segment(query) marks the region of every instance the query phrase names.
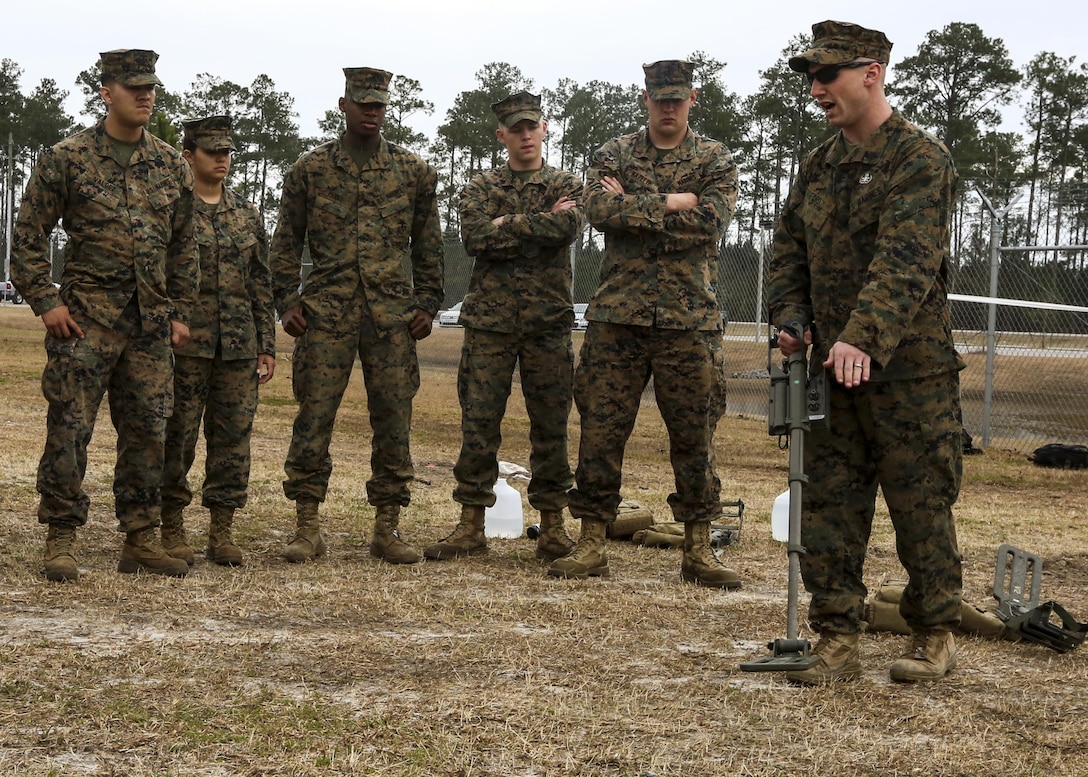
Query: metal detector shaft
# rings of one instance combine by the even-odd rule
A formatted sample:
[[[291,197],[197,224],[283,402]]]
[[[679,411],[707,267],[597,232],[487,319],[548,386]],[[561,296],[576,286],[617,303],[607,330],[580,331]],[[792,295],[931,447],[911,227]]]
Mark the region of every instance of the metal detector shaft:
[[[804,471],[804,442],[808,421],[806,407],[807,368],[804,349],[789,357],[787,363],[788,391],[787,423],[789,430],[789,521],[787,551],[788,555],[788,581],[787,640],[796,640],[799,626],[800,555],[804,552],[801,542],[801,515],[802,485],[808,481]]]
[[[769,429],[771,434],[787,434],[789,442],[789,520],[787,550],[788,564],[787,634],[784,639],[776,639],[767,646],[773,651],[771,656],[743,663],[739,667],[744,671],[801,671],[814,666],[818,659],[810,653],[810,643],[806,640],[798,639],[799,619],[800,556],[804,551],[801,541],[801,513],[802,485],[808,481],[804,471],[804,436],[809,427],[810,411],[813,407],[809,394],[806,353],[803,347],[788,357],[782,368],[770,364],[772,384]],[[803,339],[803,326],[790,327],[792,336]]]

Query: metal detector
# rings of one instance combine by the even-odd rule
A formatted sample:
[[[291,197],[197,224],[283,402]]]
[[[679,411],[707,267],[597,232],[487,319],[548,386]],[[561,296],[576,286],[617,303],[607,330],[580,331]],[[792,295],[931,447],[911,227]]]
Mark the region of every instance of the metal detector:
[[[801,544],[801,507],[802,485],[809,480],[803,471],[804,435],[813,423],[824,423],[827,418],[827,395],[823,370],[812,376],[808,375],[806,348],[802,347],[779,366],[769,359],[768,368],[771,380],[768,419],[769,435],[776,436],[788,435],[789,459],[789,524],[787,548],[788,558],[788,597],[786,637],[767,643],[773,655],[739,664],[742,671],[803,671],[815,665],[819,659],[811,653],[811,643],[807,640],[798,638],[798,608],[800,573],[800,555],[806,551]],[[780,328],[793,337],[803,341],[804,324],[793,322]],[[770,344],[772,349],[777,346],[777,338],[773,338]]]

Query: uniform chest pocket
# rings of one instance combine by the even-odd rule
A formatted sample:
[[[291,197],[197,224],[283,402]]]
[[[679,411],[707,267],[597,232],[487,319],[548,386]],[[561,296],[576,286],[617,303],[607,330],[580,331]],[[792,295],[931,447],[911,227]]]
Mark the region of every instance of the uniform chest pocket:
[[[315,198],[315,210],[340,218],[345,218],[349,211],[345,204],[337,200],[318,195]]]
[[[852,198],[848,223],[848,228],[851,234],[856,234],[867,231],[876,231],[878,227],[881,216],[884,211],[886,198],[883,190],[875,187],[871,188],[866,187],[855,192]]]
[[[206,251],[212,249],[217,243],[214,231],[210,229],[196,229],[194,232],[195,241],[202,251]]]
[[[258,238],[256,234],[250,232],[236,235],[233,240],[234,249],[242,254],[246,254],[258,244]]]
[[[678,174],[668,191],[699,193],[703,177],[702,170],[689,166],[686,169],[678,170]]]
[[[412,215],[411,200],[405,196],[400,196],[381,204],[378,208],[383,224],[390,235],[408,235]]]
[[[77,189],[79,197],[85,200],[96,204],[112,212],[120,207],[122,201],[120,195],[115,186],[105,181],[94,179],[88,179],[79,182]]]
[[[147,198],[149,203],[154,210],[163,210],[172,206],[180,197],[180,191],[175,181],[170,178],[165,178],[158,181],[150,181]]]
[[[818,233],[824,232],[826,226],[831,219],[835,211],[835,202],[832,194],[828,191],[814,188],[809,188],[799,210],[799,214],[803,222],[808,229]]]
[[[314,200],[314,205],[311,220],[311,227],[314,231],[334,233],[343,229],[349,217],[349,209],[342,202],[318,195]]]
[[[625,193],[630,194],[654,194],[664,191],[670,191],[670,189],[659,187],[658,180],[653,167],[643,164],[633,163],[618,173],[622,182]]]

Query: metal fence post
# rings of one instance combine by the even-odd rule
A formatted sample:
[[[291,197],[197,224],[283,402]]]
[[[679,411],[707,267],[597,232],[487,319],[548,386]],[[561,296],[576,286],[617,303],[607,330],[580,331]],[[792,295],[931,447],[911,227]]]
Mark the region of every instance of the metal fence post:
[[[764,340],[762,329],[764,308],[763,295],[765,283],[764,276],[768,247],[768,233],[775,228],[776,222],[769,219],[761,219],[760,224],[761,247],[759,252],[758,269],[756,284],[756,297],[754,313],[753,317],[755,321],[754,332],[754,341],[758,343]],[[767,323],[769,328],[770,323],[769,316]]]
[[[1019,199],[1019,194],[1001,211],[997,211],[981,191],[976,192],[993,217],[990,234],[990,284],[989,295],[991,299],[987,306],[986,367],[983,408],[982,447],[989,447],[992,430],[993,396],[995,369],[997,314],[997,303],[999,283],[999,269],[1001,257],[1001,234],[1005,218]]]

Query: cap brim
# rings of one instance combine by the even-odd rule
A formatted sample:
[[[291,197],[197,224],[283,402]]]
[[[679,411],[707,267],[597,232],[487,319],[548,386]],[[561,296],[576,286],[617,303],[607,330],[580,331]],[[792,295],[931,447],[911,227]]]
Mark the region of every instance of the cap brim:
[[[827,48],[814,48],[789,59],[788,64],[791,69],[797,72],[806,73],[811,65],[827,65],[840,64],[851,61],[855,58],[852,52]]]
[[[647,89],[647,94],[650,99],[656,101],[665,100],[688,99],[691,95],[691,88],[683,86],[667,86]]]
[[[155,85],[162,86],[162,83],[154,73],[141,73],[137,74],[130,74],[118,79],[124,85],[130,87],[149,85]]]
[[[354,101],[358,103],[380,103],[387,106],[389,100],[388,93],[380,91],[368,89],[350,90],[348,96]]]
[[[235,151],[237,150],[233,142],[220,140],[218,141],[199,141],[196,143],[197,147],[207,152],[215,152],[224,150]]]
[[[517,124],[518,122],[528,120],[538,124],[541,120],[541,113],[536,111],[521,111],[513,114],[502,121],[503,127],[510,128]]]

